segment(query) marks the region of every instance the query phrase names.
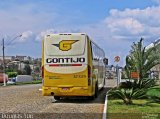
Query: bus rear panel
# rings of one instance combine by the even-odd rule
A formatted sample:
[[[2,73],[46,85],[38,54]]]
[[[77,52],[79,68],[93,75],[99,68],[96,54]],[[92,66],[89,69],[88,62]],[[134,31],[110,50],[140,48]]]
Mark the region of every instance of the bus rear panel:
[[[88,59],[87,42],[86,35],[84,34],[79,35],[75,34],[52,34],[50,35],[46,35],[43,42],[43,80],[43,95],[50,96],[48,95],[61,96],[87,96],[92,95],[92,93],[89,88],[88,83]]]
[[[98,63],[94,63],[94,60],[92,54],[93,53],[90,39],[89,38],[86,34],[75,33],[73,34],[50,34],[45,36],[43,40],[42,53],[42,76],[43,80],[42,93],[45,96],[93,96],[95,92],[96,81],[98,86],[100,86],[103,81],[98,81],[99,73],[98,75],[98,71],[102,67],[96,68]],[[97,74],[94,73],[97,71]]]

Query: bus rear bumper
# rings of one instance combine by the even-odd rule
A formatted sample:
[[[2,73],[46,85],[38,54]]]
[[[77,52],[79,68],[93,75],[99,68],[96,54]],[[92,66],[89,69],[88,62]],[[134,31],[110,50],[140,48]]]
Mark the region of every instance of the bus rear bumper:
[[[71,88],[64,87],[58,88],[60,87],[44,87],[43,85],[42,90],[42,95],[45,96],[92,96],[92,93],[90,89],[88,88],[90,87],[69,87]]]

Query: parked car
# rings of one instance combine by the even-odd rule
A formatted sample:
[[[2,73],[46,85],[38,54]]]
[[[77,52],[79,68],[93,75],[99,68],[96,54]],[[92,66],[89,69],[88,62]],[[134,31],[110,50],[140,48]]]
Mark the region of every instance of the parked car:
[[[13,77],[11,81],[14,82],[16,82],[16,77]]]
[[[8,75],[3,73],[0,73],[0,83],[3,83],[4,81],[4,76],[5,78],[6,83],[8,80]]]
[[[14,84],[16,83],[12,81],[8,81],[7,84]]]
[[[29,75],[17,75],[16,80],[16,82],[32,82],[33,81],[33,77]]]

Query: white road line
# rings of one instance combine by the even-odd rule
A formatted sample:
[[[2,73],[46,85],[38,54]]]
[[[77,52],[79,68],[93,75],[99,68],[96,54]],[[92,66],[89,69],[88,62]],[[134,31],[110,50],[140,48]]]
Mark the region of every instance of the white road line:
[[[107,107],[108,99],[108,95],[106,95],[104,107],[102,119],[107,119]]]

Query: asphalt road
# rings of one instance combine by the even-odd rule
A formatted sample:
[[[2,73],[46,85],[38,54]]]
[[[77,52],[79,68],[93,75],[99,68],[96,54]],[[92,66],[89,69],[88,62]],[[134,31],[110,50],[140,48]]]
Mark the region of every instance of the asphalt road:
[[[17,116],[24,118],[45,119],[101,119],[102,117],[106,92],[110,89],[107,87],[100,91],[99,94],[98,98],[92,101],[85,98],[81,98],[63,99],[59,101],[54,101],[56,102],[52,103],[53,97],[50,97],[42,96],[41,91],[38,90],[41,88],[41,84],[35,84],[33,85],[28,85],[0,87],[0,113],[2,113],[1,117],[0,118],[7,116],[9,115],[7,114],[11,114],[11,116],[16,113],[21,114]]]

